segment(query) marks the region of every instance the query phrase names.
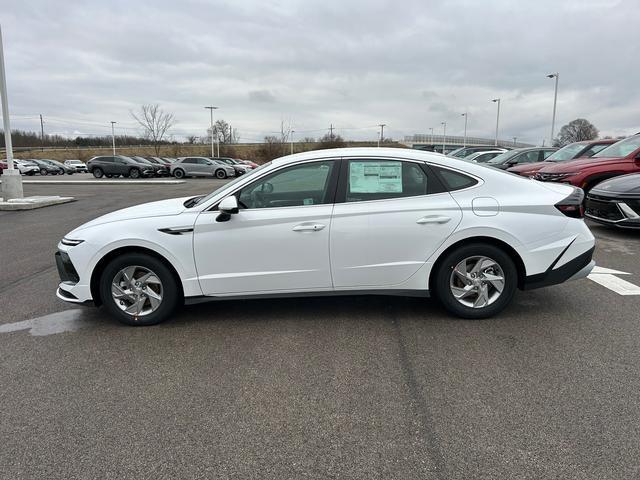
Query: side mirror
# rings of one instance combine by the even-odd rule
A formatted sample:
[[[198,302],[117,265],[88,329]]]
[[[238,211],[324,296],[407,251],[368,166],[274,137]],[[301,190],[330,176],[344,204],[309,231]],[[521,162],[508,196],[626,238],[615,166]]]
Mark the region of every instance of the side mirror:
[[[236,197],[232,195],[223,199],[218,206],[220,213],[216,219],[217,222],[225,222],[231,220],[231,215],[239,213],[238,203]]]

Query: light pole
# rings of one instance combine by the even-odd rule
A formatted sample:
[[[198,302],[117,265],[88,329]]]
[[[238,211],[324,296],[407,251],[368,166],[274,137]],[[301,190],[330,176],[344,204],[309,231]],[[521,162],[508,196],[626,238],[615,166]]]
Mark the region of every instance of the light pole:
[[[13,155],[11,136],[9,113],[5,71],[2,38],[2,32],[0,27],[0,98],[2,105],[2,111],[4,132],[7,163],[8,168],[4,173],[2,179],[2,194],[4,201],[23,197],[23,189],[21,176],[19,171],[14,168]]]
[[[211,153],[212,157],[216,157],[215,153],[214,152],[214,127],[213,114],[214,110],[218,109],[218,107],[212,106],[206,106],[203,108],[211,110],[210,111],[210,117],[211,139]],[[216,136],[216,144],[218,144],[218,158],[219,156],[219,145],[217,139],[217,134]]]
[[[441,122],[441,123],[443,126],[443,142],[442,153],[445,154],[446,138],[446,120],[445,122]]]
[[[513,139],[513,146],[515,147],[516,145],[517,137],[514,136]]]
[[[497,98],[492,100],[492,102],[497,103],[497,110],[496,125],[495,138],[494,145],[497,146],[498,144],[498,133],[499,127],[500,107],[501,99]]]
[[[551,129],[550,145],[553,145],[554,133],[555,125],[556,111],[557,97],[558,89],[559,73],[558,72],[547,75],[548,78],[555,78],[554,100],[553,105],[553,109]]]
[[[431,135],[431,144],[433,148],[434,140],[434,129],[433,127],[429,127],[429,128]]]
[[[380,144],[384,137],[383,138],[384,127],[387,125],[385,124],[379,124],[379,125],[381,128],[380,135],[378,139],[378,147],[380,147]]]
[[[114,125],[118,122],[112,121],[111,120],[112,136],[112,144],[113,156],[115,156],[116,155],[115,140]]]
[[[466,146],[467,136],[467,126],[468,114],[467,112],[460,114],[465,118],[464,129],[463,148],[467,147]]]
[[[293,135],[295,132],[295,130],[291,130],[290,135],[290,143],[291,153],[293,156],[294,150]]]

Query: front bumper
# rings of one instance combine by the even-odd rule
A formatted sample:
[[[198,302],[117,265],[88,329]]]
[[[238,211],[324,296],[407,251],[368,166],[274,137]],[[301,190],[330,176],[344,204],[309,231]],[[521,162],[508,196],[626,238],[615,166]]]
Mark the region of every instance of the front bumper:
[[[88,305],[93,304],[89,285],[81,284],[79,276],[67,252],[63,250],[58,250],[55,254],[55,259],[56,265],[61,282],[60,282],[56,291],[56,296],[60,299],[64,301],[76,304],[84,304]]]
[[[585,216],[591,220],[601,224],[623,228],[631,228],[640,229],[640,199],[632,198],[623,198],[609,197],[601,195],[589,195],[585,203]]]

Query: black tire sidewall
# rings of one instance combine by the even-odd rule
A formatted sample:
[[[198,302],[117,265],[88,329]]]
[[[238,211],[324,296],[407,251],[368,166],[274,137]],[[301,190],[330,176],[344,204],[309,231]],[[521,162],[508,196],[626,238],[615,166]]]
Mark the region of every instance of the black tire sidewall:
[[[140,177],[140,170],[139,170],[136,168],[132,168],[129,173],[129,177],[135,179],[141,178]]]
[[[174,176],[179,179],[184,177],[185,175],[185,174],[184,170],[180,169],[176,169],[175,171],[174,169]]]
[[[226,173],[225,171],[220,169],[215,172],[215,176],[220,179],[222,179],[226,178]]]
[[[102,177],[104,174],[101,168],[96,168],[94,169],[93,169],[92,173],[95,178],[102,178]]]
[[[47,170],[43,168],[44,169],[40,169],[40,174],[41,176],[45,176],[48,175],[48,171]]]
[[[434,283],[435,295],[449,313],[465,319],[481,319],[494,316],[508,306],[517,288],[518,278],[517,268],[509,255],[503,250],[493,245],[482,243],[473,243],[458,248],[448,254],[439,264]],[[491,258],[499,264],[505,276],[505,285],[502,293],[496,301],[486,307],[477,309],[465,306],[458,302],[450,291],[450,276],[453,269],[461,260],[473,256],[485,256]]]
[[[180,301],[180,289],[172,272],[162,261],[150,255],[142,253],[128,253],[117,257],[108,264],[103,271],[99,283],[101,300],[105,309],[114,317],[124,324],[135,326],[145,326],[158,324],[168,319],[177,307]],[[134,265],[146,267],[155,273],[161,279],[163,290],[163,296],[162,303],[155,312],[141,317],[136,321],[133,317],[125,313],[116,305],[111,293],[111,284],[116,274],[125,267]]]

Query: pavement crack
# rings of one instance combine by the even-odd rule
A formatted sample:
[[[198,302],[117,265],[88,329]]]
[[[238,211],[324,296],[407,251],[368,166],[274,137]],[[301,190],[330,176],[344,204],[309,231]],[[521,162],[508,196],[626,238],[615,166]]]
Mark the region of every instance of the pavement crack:
[[[49,272],[56,269],[56,265],[50,266],[45,267],[30,274],[26,277],[16,280],[5,285],[0,288],[0,293],[3,293],[14,288],[23,284],[38,276]]]
[[[405,338],[402,332],[400,322],[394,313],[389,312],[391,316],[391,323],[397,340],[400,365],[408,391],[412,401],[412,405],[415,411],[421,427],[421,433],[427,445],[428,453],[434,464],[436,478],[442,480],[448,478],[445,468],[445,462],[444,457],[440,448],[440,442],[435,431],[433,418],[429,410],[427,402],[423,395],[421,395],[415,371],[410,361],[406,346]]]

